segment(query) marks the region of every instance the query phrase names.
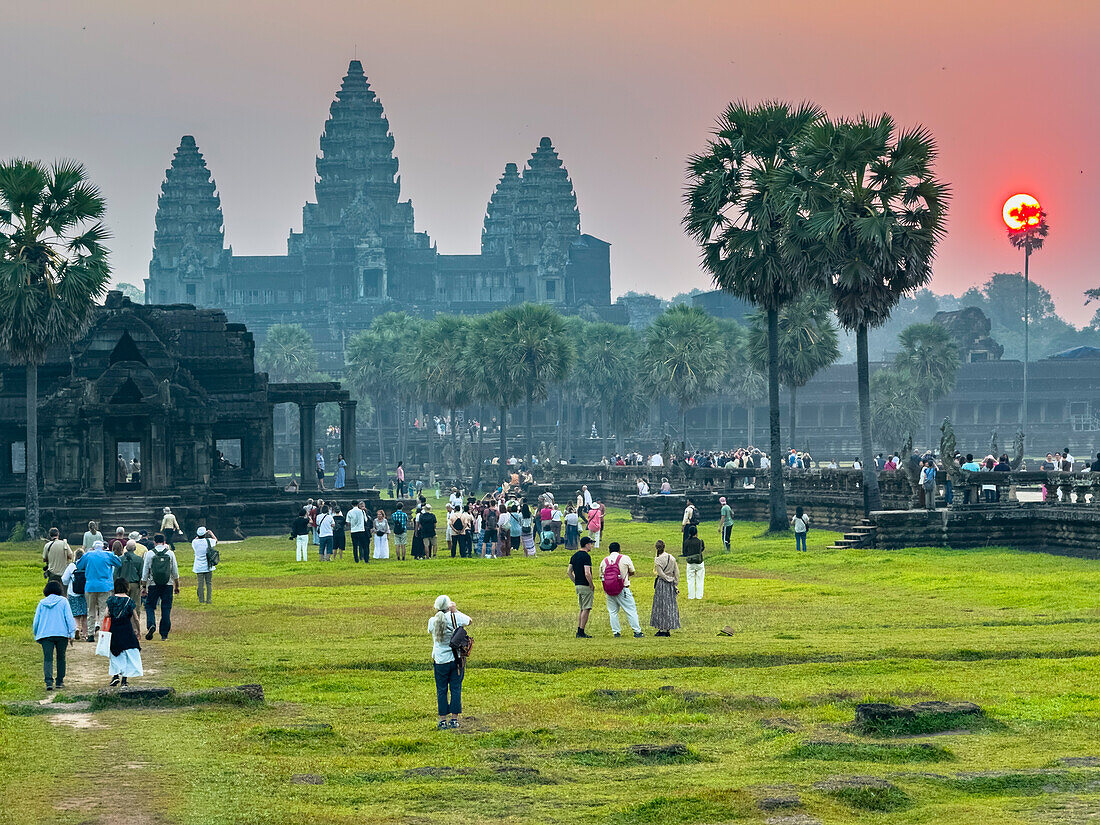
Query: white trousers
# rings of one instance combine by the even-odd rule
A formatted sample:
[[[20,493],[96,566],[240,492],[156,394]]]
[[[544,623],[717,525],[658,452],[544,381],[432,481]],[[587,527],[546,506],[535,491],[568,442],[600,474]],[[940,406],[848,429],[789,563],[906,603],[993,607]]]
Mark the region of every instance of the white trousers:
[[[595,548],[600,548],[600,543],[601,531],[597,530],[598,531],[589,531],[589,535],[593,540]]]
[[[310,535],[306,534],[296,536],[296,561],[307,561]]]
[[[641,632],[635,601],[630,588],[626,587],[617,595],[605,594],[611,627],[614,633],[620,633],[621,629],[619,617],[620,610],[626,614],[627,622],[635,633]]]
[[[688,563],[686,566],[686,572],[688,595],[688,599],[697,599],[702,600],[704,595],[705,563],[696,564]]]

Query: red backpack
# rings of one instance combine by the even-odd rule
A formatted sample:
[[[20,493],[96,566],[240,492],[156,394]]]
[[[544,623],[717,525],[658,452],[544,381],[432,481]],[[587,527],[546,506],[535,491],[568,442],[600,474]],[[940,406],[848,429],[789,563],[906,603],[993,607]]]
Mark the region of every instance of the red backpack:
[[[620,594],[624,588],[624,580],[618,563],[621,558],[621,554],[617,554],[613,562],[611,557],[609,557],[605,566],[602,577],[603,589],[607,595],[616,596]]]

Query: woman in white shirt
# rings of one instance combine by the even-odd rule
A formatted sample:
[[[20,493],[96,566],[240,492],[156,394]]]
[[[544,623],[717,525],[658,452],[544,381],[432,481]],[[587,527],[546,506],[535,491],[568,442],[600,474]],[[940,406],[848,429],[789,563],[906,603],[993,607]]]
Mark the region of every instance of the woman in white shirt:
[[[377,560],[385,559],[389,559],[389,553],[388,536],[391,529],[384,510],[379,509],[374,520],[372,529],[373,533],[373,558]]]
[[[456,660],[454,653],[450,646],[453,635],[457,629],[471,624],[471,618],[457,610],[453,601],[446,595],[440,595],[434,602],[436,613],[428,622],[427,629],[433,640],[432,659],[437,694],[438,730],[458,728],[461,711],[461,689],[464,672],[464,663]]]

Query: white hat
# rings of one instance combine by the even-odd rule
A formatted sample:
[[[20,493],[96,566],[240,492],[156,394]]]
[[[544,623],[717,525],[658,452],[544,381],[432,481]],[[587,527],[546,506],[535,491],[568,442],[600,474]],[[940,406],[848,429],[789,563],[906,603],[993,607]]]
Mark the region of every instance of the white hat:
[[[197,528],[196,533],[198,537],[203,537],[206,533],[206,529],[203,525]]]

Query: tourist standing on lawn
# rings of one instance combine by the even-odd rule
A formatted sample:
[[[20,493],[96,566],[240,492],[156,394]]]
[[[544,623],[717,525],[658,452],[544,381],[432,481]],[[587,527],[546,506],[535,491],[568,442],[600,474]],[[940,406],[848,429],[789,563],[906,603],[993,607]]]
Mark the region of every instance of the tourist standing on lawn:
[[[604,512],[602,506],[593,506],[588,512],[587,517],[587,528],[596,549],[600,549],[600,541],[603,524]]]
[[[651,611],[650,626],[656,628],[656,636],[669,637],[671,630],[680,628],[677,599],[679,578],[679,568],[675,557],[665,551],[665,543],[659,539],[655,544],[656,554],[654,568],[655,576],[654,593]]]
[[[389,540],[390,526],[384,510],[379,509],[373,522],[374,544],[373,556],[377,560],[389,559]]]
[[[484,546],[484,558],[497,558],[498,550],[498,526],[499,514],[494,504],[490,501],[483,509],[481,516]]]
[[[175,516],[171,511],[169,507],[164,507],[160,531],[164,535],[167,545],[174,551],[174,543],[177,537],[182,535],[182,530]]]
[[[463,662],[456,660],[450,643],[457,628],[471,625],[471,618],[458,610],[448,596],[440,595],[434,602],[436,613],[428,622],[428,631],[433,641],[432,658],[437,695],[438,730],[459,727],[459,717],[462,711],[461,700],[461,690],[464,673]]]
[[[367,521],[364,501],[360,501],[347,512],[346,522],[352,544],[354,564],[360,562],[369,563]]]
[[[563,514],[559,505],[555,502],[551,502],[551,520],[550,518],[551,529],[554,535],[554,543],[556,547],[562,543],[563,519]]]
[[[335,522],[328,504],[322,504],[317,519],[317,532],[319,543],[319,553],[321,561],[332,561],[334,539],[333,535]]]
[[[806,552],[806,542],[810,518],[804,511],[803,507],[800,505],[796,507],[796,514],[791,520],[796,542],[796,551]]]
[[[139,677],[143,675],[139,641],[130,620],[136,609],[136,604],[128,595],[129,583],[124,579],[118,579],[113,586],[114,594],[108,599],[107,606],[111,621],[111,631],[109,665],[110,687],[118,686],[121,678],[121,686],[127,686],[129,677]]]
[[[104,549],[102,542],[98,541],[93,544],[93,551],[84,555],[77,564],[77,570],[84,572],[86,577],[85,592],[89,610],[89,622],[90,628],[87,641],[93,642],[106,614],[108,600],[113,590],[114,570],[122,565],[118,557]]]
[[[403,508],[403,503],[398,502],[395,510],[391,516],[391,531],[396,558],[401,561],[406,560],[406,553],[409,517]]]
[[[619,616],[620,611],[626,614],[627,620],[634,633],[635,639],[644,636],[640,627],[635,601],[630,586],[630,577],[636,573],[631,558],[620,552],[619,542],[611,542],[608,546],[608,556],[601,562],[599,573],[605,594],[611,627],[615,637],[621,636],[621,630]]]
[[[574,505],[569,505],[566,510],[564,517],[565,533],[565,549],[570,550],[575,550],[578,548],[579,532],[579,518]]]
[[[687,528],[687,537],[683,542],[682,554],[685,560],[687,570],[688,598],[702,600],[704,595],[705,566],[704,559],[705,543],[698,535],[698,527],[690,524]]]
[[[197,595],[199,604],[210,604],[212,599],[212,577],[216,567],[211,552],[217,544],[217,537],[203,525],[196,529],[196,537],[191,543],[194,554],[193,572],[197,575]]]
[[[520,539],[524,552],[525,556],[532,557],[536,555],[534,531],[534,520],[532,512],[526,501],[524,501],[520,517],[520,522],[521,532]]]
[[[290,533],[291,540],[295,541],[296,547],[296,561],[303,562],[307,561],[310,531],[309,519],[307,513],[307,509],[305,507],[300,508],[298,516],[292,521]]]
[[[342,561],[343,552],[346,546],[346,536],[345,532],[346,520],[341,508],[338,502],[332,502],[331,511],[334,520],[333,535],[333,547],[334,553],[338,559]]]
[[[685,542],[688,537],[690,527],[698,525],[700,521],[697,509],[691,499],[687,499],[685,509],[682,518],[682,526],[683,538]]]
[[[141,578],[142,588],[146,611],[146,639],[151,640],[156,629],[156,608],[159,603],[161,609],[160,634],[162,640],[166,640],[171,629],[171,613],[174,596],[179,593],[179,571],[176,557],[163,534],[159,533],[154,536],[154,550],[143,555],[143,566]]]
[[[63,689],[66,669],[65,659],[67,647],[77,631],[75,619],[68,601],[63,594],[63,587],[60,581],[51,579],[47,582],[43,591],[43,597],[38,604],[33,619],[32,628],[35,639],[42,647],[45,690]],[[56,683],[54,673],[54,662],[56,658]]]
[[[584,631],[594,602],[594,584],[592,574],[592,561],[589,549],[592,543],[591,538],[585,537],[581,542],[580,548],[571,556],[567,569],[567,575],[574,584],[579,604],[579,611],[576,638],[593,638]]]
[[[82,543],[82,547],[85,553],[89,552],[93,547],[95,541],[103,542],[103,536],[99,531],[96,521],[89,521],[88,528],[83,537]]]
[[[62,576],[61,583],[67,590],[70,607],[76,622],[78,634],[75,638],[84,638],[87,634],[87,602],[85,596],[85,590],[86,574],[82,571],[77,572],[77,564],[84,554],[83,548],[77,548],[74,557],[74,561],[69,564]]]
[[[55,527],[49,530],[49,537],[43,548],[42,558],[44,565],[44,571],[48,580],[60,582],[61,578],[69,564],[73,559],[73,552],[67,541],[61,538],[59,529]]]
[[[721,505],[720,521],[723,546],[726,553],[731,552],[731,538],[733,523],[733,512],[725,497],[720,497],[719,501]]]
[[[397,465],[396,474],[396,497],[401,498],[405,496],[407,490],[405,482],[405,472],[403,466],[403,461],[399,461]]]
[[[431,505],[425,502],[417,518],[418,531],[423,545],[425,558],[431,559],[436,555],[437,545],[437,517],[432,511]]]
[[[138,546],[135,540],[129,539],[120,558],[121,566],[116,572],[116,579],[124,579],[129,583],[128,596],[136,602],[140,604],[141,576],[143,565],[142,558],[135,553]],[[135,612],[131,619],[135,634],[140,633],[140,627],[139,618]]]

